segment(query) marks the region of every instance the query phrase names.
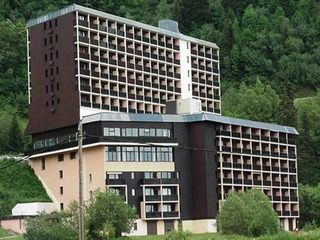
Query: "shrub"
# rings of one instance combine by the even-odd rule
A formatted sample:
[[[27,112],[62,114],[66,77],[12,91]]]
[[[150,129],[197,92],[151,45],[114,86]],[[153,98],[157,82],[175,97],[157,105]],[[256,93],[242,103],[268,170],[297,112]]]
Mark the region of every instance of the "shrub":
[[[222,207],[217,219],[217,224],[218,230],[223,233],[230,234],[236,234],[253,237],[257,237],[266,234],[274,234],[278,232],[279,228],[278,217],[273,208],[271,203],[268,198],[264,193],[259,190],[255,189],[251,189],[246,192],[234,192],[229,194]]]
[[[178,229],[176,230],[172,230],[167,233],[165,237],[166,240],[184,240],[188,239],[191,235],[191,232],[189,231],[184,231],[181,223],[178,224]]]

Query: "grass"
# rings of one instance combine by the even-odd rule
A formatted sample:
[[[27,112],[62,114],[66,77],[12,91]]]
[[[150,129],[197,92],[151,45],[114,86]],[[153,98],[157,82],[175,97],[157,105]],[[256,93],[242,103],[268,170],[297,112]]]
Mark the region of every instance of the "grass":
[[[292,232],[280,232],[279,234],[272,236],[264,236],[256,238],[245,237],[237,235],[226,235],[218,233],[214,233],[194,234],[187,240],[320,240],[320,229],[312,231],[305,232],[301,231],[298,235]],[[23,240],[22,236],[10,231],[0,228],[0,240],[5,239],[4,237],[11,237],[5,240]],[[166,238],[163,235],[159,236],[152,235],[153,236],[130,237],[129,236],[128,240],[163,240]],[[12,238],[11,236],[17,236]]]
[[[15,232],[0,228],[0,239],[4,239],[6,237],[11,237],[9,238],[7,239],[9,240],[23,240],[23,237],[20,235],[19,235],[16,233]]]

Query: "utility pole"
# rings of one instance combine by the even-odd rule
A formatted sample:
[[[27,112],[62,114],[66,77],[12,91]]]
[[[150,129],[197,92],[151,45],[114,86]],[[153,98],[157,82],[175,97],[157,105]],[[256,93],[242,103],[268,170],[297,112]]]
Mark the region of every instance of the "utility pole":
[[[84,240],[84,221],[83,205],[83,169],[82,171],[83,166],[82,151],[82,146],[83,134],[82,123],[80,119],[78,127],[78,145],[79,165],[79,240]]]

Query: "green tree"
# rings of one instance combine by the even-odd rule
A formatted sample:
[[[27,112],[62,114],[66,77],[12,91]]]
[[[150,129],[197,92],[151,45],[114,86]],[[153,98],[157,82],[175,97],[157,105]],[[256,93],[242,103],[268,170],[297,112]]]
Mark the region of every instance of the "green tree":
[[[245,192],[234,192],[228,195],[226,199],[223,204],[217,219],[217,225],[220,232],[227,234],[237,234],[247,236],[256,237],[267,234],[276,234],[279,230],[278,217],[273,208],[271,203],[268,198],[261,190],[256,189],[252,189]]]
[[[299,195],[300,215],[299,224],[301,228],[305,226],[305,224],[315,222],[316,226],[320,226],[320,207],[319,209],[320,202],[320,184],[317,184],[319,185],[313,187],[309,185],[299,184]]]
[[[240,85],[239,89],[234,87],[229,88],[223,96],[222,101],[222,111],[224,115],[234,117],[248,119],[258,121],[266,122],[275,123],[277,118],[278,101],[278,97],[275,91],[271,87],[270,85],[263,84],[258,78],[254,86],[247,85],[243,83]]]
[[[126,204],[121,196],[109,190],[103,192],[99,191],[95,191],[94,196],[90,201],[86,207],[86,222],[88,229],[88,233],[91,238],[99,237],[100,231],[110,231],[110,229],[105,229],[106,226],[112,226],[114,229],[116,237],[120,237],[122,232],[130,232],[132,229],[134,221],[137,217],[136,209]]]
[[[286,79],[283,84],[282,89],[282,93],[280,94],[279,113],[279,124],[295,127],[297,124],[297,111],[294,105],[294,94],[293,90],[292,85],[288,79]]]
[[[21,153],[23,152],[23,148],[24,142],[23,136],[18,122],[17,115],[14,115],[12,120],[10,128],[8,134],[7,150],[12,153]]]

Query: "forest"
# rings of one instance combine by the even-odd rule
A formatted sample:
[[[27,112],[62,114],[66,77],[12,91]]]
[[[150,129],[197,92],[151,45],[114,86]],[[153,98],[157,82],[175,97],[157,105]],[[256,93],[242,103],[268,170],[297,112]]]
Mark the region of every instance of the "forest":
[[[30,19],[74,3],[156,26],[159,19],[169,18],[178,21],[180,33],[216,43],[220,49],[220,67],[222,91],[222,115],[230,116],[297,127],[299,133],[297,137],[299,181],[304,192],[308,193],[317,188],[320,181],[320,94],[318,90],[320,86],[320,2],[316,0],[288,0],[284,1],[274,0],[158,0],[54,0],[1,0],[0,7],[0,154],[19,154],[29,148],[30,138],[23,134],[28,118],[27,67],[26,22]]]

